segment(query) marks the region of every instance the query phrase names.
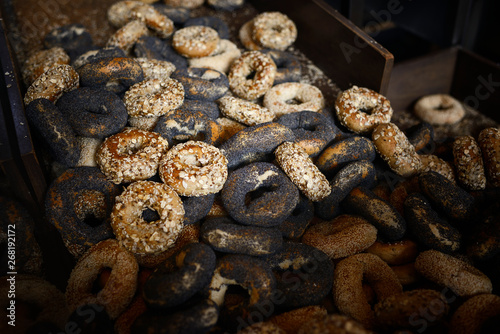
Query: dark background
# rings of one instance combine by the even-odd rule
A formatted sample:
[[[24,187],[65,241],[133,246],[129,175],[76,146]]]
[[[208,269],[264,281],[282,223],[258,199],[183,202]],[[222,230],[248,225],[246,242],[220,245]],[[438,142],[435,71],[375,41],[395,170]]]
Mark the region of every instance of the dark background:
[[[396,62],[422,55],[437,50],[457,45],[474,52],[496,63],[500,63],[500,2],[493,0],[331,0],[325,1],[368,33],[394,55]]]

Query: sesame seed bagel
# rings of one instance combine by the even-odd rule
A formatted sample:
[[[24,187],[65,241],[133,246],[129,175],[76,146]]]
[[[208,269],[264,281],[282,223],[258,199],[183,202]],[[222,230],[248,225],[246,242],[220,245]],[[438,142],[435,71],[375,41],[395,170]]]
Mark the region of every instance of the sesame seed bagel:
[[[271,57],[258,51],[246,51],[237,59],[233,62],[228,72],[229,86],[233,93],[242,98],[248,100],[256,99],[264,95],[273,85],[277,70],[277,68]],[[246,78],[255,71],[255,73],[251,79]]]
[[[200,58],[209,56],[214,53],[218,45],[220,39],[217,31],[214,29],[207,26],[195,25],[193,26],[188,26],[178,30],[174,34],[172,40],[172,45],[175,50],[182,55],[188,58]]]
[[[372,140],[377,151],[384,160],[394,172],[403,177],[408,177],[418,172],[421,168],[421,161],[415,150],[414,146],[409,141],[405,134],[394,123],[384,123],[376,126],[372,133]]]
[[[173,146],[160,161],[159,168],[160,179],[173,188],[180,196],[200,196],[219,192],[222,188],[227,178],[228,173],[227,168],[227,160],[220,150],[214,146],[200,141],[190,141]]]
[[[252,35],[252,39],[260,45],[265,48],[275,49],[283,51],[287,49],[290,45],[294,43],[297,37],[297,29],[293,21],[286,15],[280,12],[265,12],[256,16],[253,20]]]
[[[323,94],[320,89],[315,86],[306,83],[290,82],[286,82],[274,86],[265,93],[263,104],[266,107],[278,117],[287,114],[307,110],[316,112],[320,110],[325,106],[325,102]],[[290,101],[294,101],[296,103],[290,103]]]
[[[96,154],[96,161],[101,170],[111,182],[118,184],[124,182],[130,182],[148,179],[156,174],[159,162],[162,156],[168,150],[168,142],[156,133],[142,130],[135,128],[127,128],[119,133],[106,138],[99,148]]]
[[[64,93],[70,91],[79,87],[79,75],[69,64],[60,64],[52,67],[38,77],[28,88],[24,98],[25,105],[27,105],[31,102],[37,99],[42,98],[46,99],[52,102],[56,102]]]
[[[124,247],[135,254],[152,254],[159,253],[173,246],[183,228],[184,209],[180,198],[175,191],[166,184],[150,181],[137,181],[129,185],[117,198],[111,214],[111,225],[117,238]],[[142,217],[142,212],[147,208],[152,209],[158,213],[159,219],[154,221],[148,222]]]
[[[66,64],[70,64],[70,58],[67,54],[62,47],[54,47],[52,48],[38,51],[34,53],[27,59],[22,68],[22,75],[24,83],[28,86],[32,84],[37,78],[53,66]]]
[[[478,143],[481,149],[483,156],[483,160],[485,167],[487,179],[493,187],[500,187],[500,129],[491,127],[482,130],[478,137]]]
[[[340,93],[335,103],[335,108],[337,116],[342,124],[351,130],[357,133],[364,133],[369,132],[375,128],[378,124],[390,122],[393,112],[390,102],[385,97],[370,89],[361,87],[354,86]]]
[[[275,149],[275,156],[278,164],[282,169],[290,178],[295,185],[312,201],[320,201],[329,195],[331,191],[331,187],[324,174],[319,171],[303,148],[297,143],[289,142],[285,142]]]
[[[165,114],[172,110],[176,109],[182,105],[185,93],[183,85],[177,80],[170,78],[158,79],[145,80],[135,84],[128,89],[124,97],[124,102],[128,112],[129,116],[160,116]]]
[[[483,190],[486,186],[486,178],[481,150],[476,140],[470,134],[465,136],[460,136],[455,139],[453,143],[453,152],[454,164],[457,174],[457,179],[460,184],[468,190]]]

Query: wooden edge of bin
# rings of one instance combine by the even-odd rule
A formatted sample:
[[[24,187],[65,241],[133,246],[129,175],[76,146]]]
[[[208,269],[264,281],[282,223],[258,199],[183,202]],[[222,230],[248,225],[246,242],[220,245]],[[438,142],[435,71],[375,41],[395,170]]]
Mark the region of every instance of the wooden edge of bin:
[[[320,69],[343,90],[355,85],[369,88],[384,94],[386,93],[392,68],[394,61],[394,57],[391,53],[323,0],[311,0],[307,1],[301,0],[254,0],[250,2],[260,11],[279,11],[290,17],[296,25],[298,30],[298,35],[295,45]]]
[[[0,52],[0,61],[2,72],[2,77],[3,93],[2,101],[4,109],[4,119],[6,128],[10,134],[9,139],[11,143],[12,155],[21,160],[19,171],[26,178],[25,182],[31,187],[31,195],[37,206],[41,205],[46,189],[46,180],[36,156],[28,123],[26,118],[22,96],[19,84],[19,73],[13,61],[13,56],[9,41],[7,37],[7,32],[3,20],[0,18],[0,45],[2,46]]]
[[[395,64],[393,68],[386,97],[391,101],[391,105],[395,112],[407,110],[412,107],[413,103],[420,97],[426,95],[440,93],[449,94],[454,75],[458,49],[456,48],[450,48],[424,56],[412,59]]]

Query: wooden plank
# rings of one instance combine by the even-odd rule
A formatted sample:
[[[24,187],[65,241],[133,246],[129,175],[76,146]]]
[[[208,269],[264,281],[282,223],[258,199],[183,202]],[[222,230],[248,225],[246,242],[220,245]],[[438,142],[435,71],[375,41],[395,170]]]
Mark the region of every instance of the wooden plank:
[[[295,45],[343,90],[353,85],[363,86],[385,94],[388,87],[390,75],[394,60],[393,55],[351,22],[322,0],[312,0],[308,1],[300,0],[252,0],[251,3],[260,11],[281,11],[290,17],[295,23],[299,33]]]
[[[466,104],[498,122],[500,122],[500,66],[489,60],[464,49],[458,51],[454,78],[451,90],[452,95]]]
[[[32,190],[31,193],[35,202],[41,205],[46,189],[46,180],[36,156],[27,120],[25,114],[23,102],[19,84],[19,72],[13,63],[14,55],[10,47],[3,20],[0,20],[0,61],[2,73],[2,85],[6,88],[2,91],[5,100],[4,104],[6,121],[6,125],[12,132],[10,140],[15,147],[12,154],[19,158],[21,161],[22,174],[28,178],[27,183],[31,185]]]
[[[0,96],[1,100],[0,107],[0,166],[5,177],[10,190],[15,197],[30,207],[36,208],[37,206],[32,195],[32,191],[23,172],[23,168],[22,163],[14,151],[15,147],[11,140],[12,132],[8,125],[9,124],[6,119],[8,119],[7,114],[4,110],[3,106],[6,102],[6,95],[3,93],[5,89],[4,83],[0,79]]]
[[[452,48],[432,54],[402,62],[395,65],[393,69],[386,97],[391,101],[391,105],[395,111],[403,111],[412,107],[413,103],[420,97],[425,95],[441,93],[450,93],[452,83],[455,70],[455,66],[457,55],[457,48]]]

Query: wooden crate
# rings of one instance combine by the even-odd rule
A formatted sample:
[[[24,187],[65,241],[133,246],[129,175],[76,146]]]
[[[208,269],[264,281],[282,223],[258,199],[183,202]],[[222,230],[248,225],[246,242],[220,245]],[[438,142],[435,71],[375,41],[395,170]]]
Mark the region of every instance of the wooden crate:
[[[498,122],[500,122],[500,66],[471,52],[458,47],[454,47],[431,54],[396,64],[393,69],[387,92],[387,96],[390,100],[395,112],[407,110],[411,110],[417,99],[425,95],[442,93],[450,95]]]
[[[322,0],[248,0],[259,11],[280,11],[288,15],[296,24],[299,32],[295,47],[299,49],[341,89],[345,89],[355,85],[371,88],[382,93],[386,92],[393,63],[393,56],[374,40]],[[43,37],[53,28],[67,23],[81,23],[87,27],[92,36],[96,36],[96,44],[102,44],[104,38],[111,34],[114,30],[106,19],[106,10],[117,0],[92,0],[77,2],[40,2],[36,0],[7,0],[0,5],[0,12],[6,21],[7,31],[3,31],[4,36],[8,36],[15,52],[11,53],[13,64],[21,64],[26,58],[26,50],[40,48]],[[17,123],[13,140],[19,142],[23,166],[27,173],[28,183],[33,190],[34,201],[40,204],[47,185],[50,180],[45,180],[34,151],[27,123],[23,121],[21,126]],[[14,117],[25,118],[18,89],[15,95],[10,98],[18,104],[12,111]],[[18,88],[25,89],[18,78]],[[19,69],[13,71],[18,73]]]

